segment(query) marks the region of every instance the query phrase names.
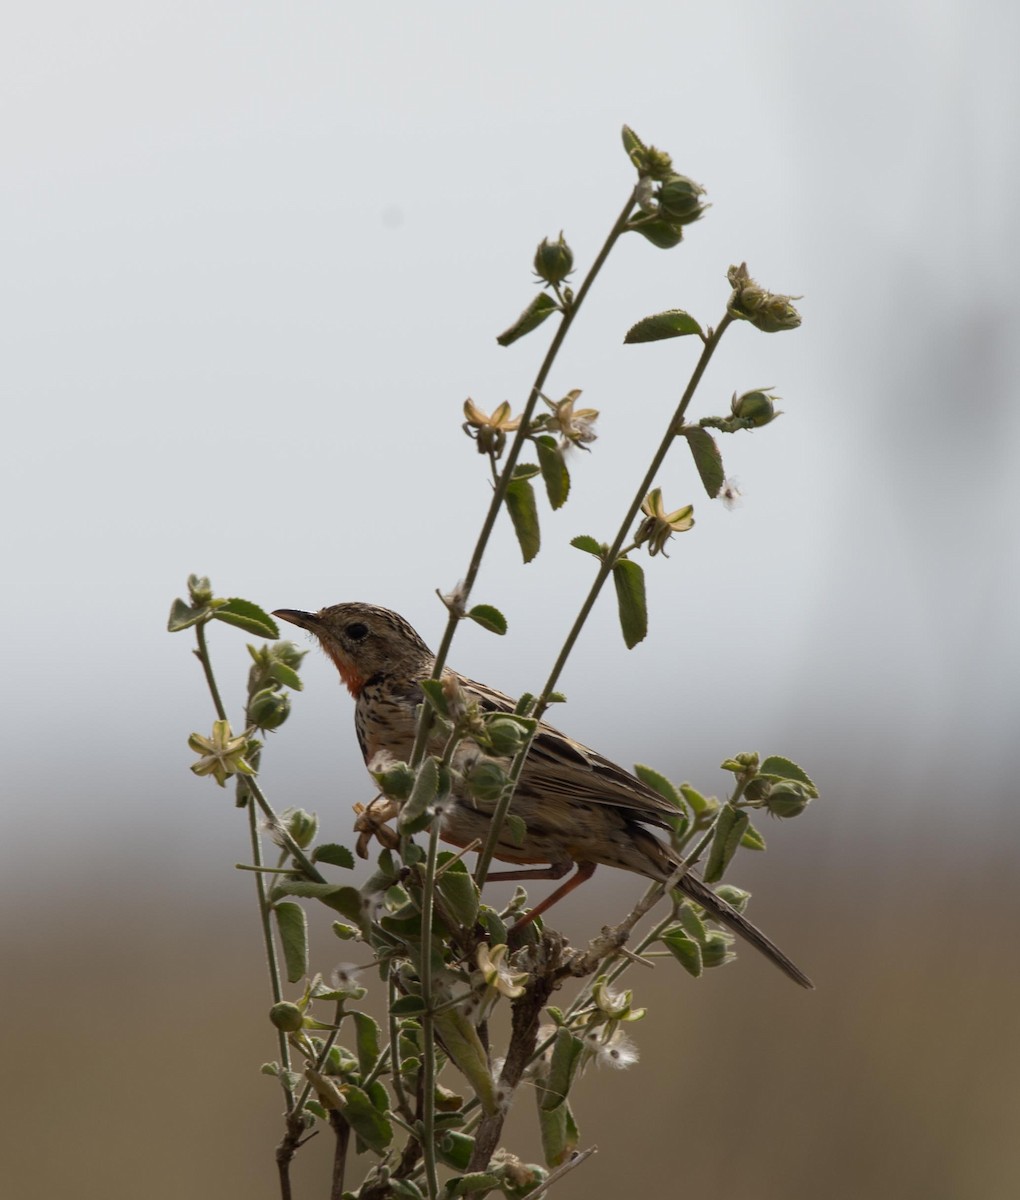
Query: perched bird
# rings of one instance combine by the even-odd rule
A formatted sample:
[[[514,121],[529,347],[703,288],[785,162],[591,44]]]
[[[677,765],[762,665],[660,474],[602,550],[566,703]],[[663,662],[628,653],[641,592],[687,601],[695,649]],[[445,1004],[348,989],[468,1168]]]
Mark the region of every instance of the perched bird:
[[[675,871],[680,859],[647,828],[667,829],[675,811],[666,800],[637,777],[544,722],[539,727],[512,800],[511,812],[524,823],[524,833],[506,826],[501,833],[494,855],[519,869],[489,874],[488,879],[562,878],[576,865],[578,871],[528,916],[538,915],[591,876],[598,864],[618,867],[662,883]],[[431,676],[435,656],[414,629],[395,612],[363,603],[340,603],[313,613],[289,609],[277,610],[274,615],[315,634],[356,702],[354,725],[366,764],[382,751],[403,761],[410,757],[416,730],[416,710],[424,697],[419,682]],[[690,871],[678,880],[678,889],[706,910],[708,915],[748,941],[801,986],[812,988],[810,980],[760,931]],[[495,802],[482,801],[464,791],[442,814],[441,837],[462,848],[488,835]],[[455,676],[469,699],[476,700],[481,710],[513,712],[514,702],[498,691],[461,676]],[[429,750],[442,751],[442,740]]]

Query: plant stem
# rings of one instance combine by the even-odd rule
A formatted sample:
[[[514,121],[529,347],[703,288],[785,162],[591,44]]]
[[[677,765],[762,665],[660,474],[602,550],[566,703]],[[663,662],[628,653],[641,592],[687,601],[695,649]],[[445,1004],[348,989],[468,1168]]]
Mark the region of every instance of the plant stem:
[[[225,707],[222,701],[215,678],[208,649],[205,633],[205,622],[201,621],[195,626],[198,649],[197,655],[202,666],[218,719],[224,721],[228,720]]]
[[[586,296],[617,240],[627,230],[627,222],[636,202],[636,187],[630,194],[623,208],[555,333],[533,383],[516,433],[508,451],[502,470],[496,478],[492,498],[461,586],[464,605],[474,584],[497,517],[505,499],[520,453],[528,439],[530,422],[550,370]],[[432,678],[440,679],[460,617],[451,611],[436,655]],[[416,766],[424,754],[428,735],[432,722],[431,711],[426,705],[419,722],[411,763]]]
[[[700,356],[680,400],[613,542],[601,561],[596,576],[559,653],[532,714],[539,720],[549,706],[549,697],[554,691],[570,654],[603,586],[612,572],[613,565],[618,559],[637,514],[675,440],[687,409],[721,338],[733,319],[727,312],[718,326],[706,339]],[[535,734],[532,733],[516,756],[510,769],[508,782],[495,808],[484,848],[479,856],[475,873],[476,882],[481,886],[486,878],[516,786],[521,774]]]
[[[433,901],[435,887],[439,834],[441,822],[438,814],[431,824],[422,893],[421,950],[420,977],[424,1010],[422,1017],[422,1076],[421,1119],[423,1128],[421,1141],[429,1200],[437,1200],[439,1189],[436,1158],[435,1115],[436,1062],[435,1055],[434,1000],[432,969],[432,951]]]

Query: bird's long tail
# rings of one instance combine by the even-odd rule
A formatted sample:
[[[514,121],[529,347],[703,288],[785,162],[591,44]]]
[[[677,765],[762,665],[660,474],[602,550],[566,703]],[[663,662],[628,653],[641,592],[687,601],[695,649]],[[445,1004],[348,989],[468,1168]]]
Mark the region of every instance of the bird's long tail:
[[[765,956],[789,977],[801,986],[811,990],[815,987],[812,981],[761,931],[734,908],[715,893],[697,877],[689,872],[678,881],[677,888],[704,909],[710,918],[719,922],[746,941]]]

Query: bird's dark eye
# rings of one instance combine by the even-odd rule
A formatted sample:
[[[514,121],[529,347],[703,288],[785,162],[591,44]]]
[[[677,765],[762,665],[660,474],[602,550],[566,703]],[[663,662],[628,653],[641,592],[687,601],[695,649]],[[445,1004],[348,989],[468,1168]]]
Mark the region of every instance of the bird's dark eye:
[[[348,638],[354,641],[361,641],[367,636],[369,631],[367,625],[357,622],[347,626],[345,632]]]

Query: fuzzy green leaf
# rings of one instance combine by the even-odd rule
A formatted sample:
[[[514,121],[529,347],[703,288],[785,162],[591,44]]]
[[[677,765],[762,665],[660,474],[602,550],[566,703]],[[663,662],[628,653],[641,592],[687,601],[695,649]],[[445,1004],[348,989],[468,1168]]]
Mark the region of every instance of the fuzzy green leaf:
[[[477,916],[480,897],[478,888],[463,861],[459,860],[444,870],[437,883],[438,890],[443,897],[451,916],[468,929],[473,927]],[[454,857],[451,852],[443,852],[439,857],[439,866],[442,867]]]
[[[540,533],[535,493],[530,483],[521,479],[513,479],[509,484],[506,495],[506,503],[522,553],[523,560],[526,564],[535,558],[540,548]]]
[[[543,1110],[541,1106],[542,1091],[538,1091],[540,1101],[538,1114],[543,1152],[548,1167],[556,1167],[565,1162],[577,1148],[579,1137],[577,1126],[569,1102],[565,1101],[552,1110]]]
[[[275,621],[263,609],[251,602],[240,598],[231,598],[213,610],[213,618],[235,626],[253,635],[275,639],[279,638],[279,629]]]
[[[763,852],[766,848],[766,844],[765,840],[759,831],[749,822],[741,837],[740,844],[744,848]]]
[[[644,639],[647,634],[647,611],[643,570],[639,564],[628,559],[620,559],[613,565],[612,572],[617,596],[620,622],[625,642],[628,648],[632,648]]]
[[[270,666],[269,673],[272,678],[281,684],[297,691],[302,690],[303,684],[299,675],[293,668],[282,662],[276,661]]]
[[[681,432],[687,439],[699,474],[706,491],[710,498],[715,498],[723,485],[725,477],[721,454],[715,441],[706,430],[698,426],[685,426]]]
[[[380,1028],[374,1019],[367,1014],[358,1011],[350,1013],[355,1023],[356,1031],[356,1046],[360,1072],[363,1078],[369,1075],[377,1062],[381,1051],[380,1042]]]
[[[624,344],[633,344],[657,341],[694,334],[704,337],[701,327],[697,320],[683,310],[672,309],[641,319],[629,329],[624,339]]]
[[[665,777],[651,768],[642,764],[634,764],[634,773],[640,780],[655,791],[680,811],[684,811],[686,807],[679,791],[675,785]]]
[[[702,953],[700,944],[688,936],[680,926],[674,926],[664,931],[660,938],[662,942],[689,974],[696,978],[700,977],[703,971]]]
[[[628,224],[628,229],[638,232],[659,249],[671,249],[680,243],[683,235],[681,226],[668,222],[661,218],[657,217],[649,219],[639,219]]]
[[[584,1048],[584,1043],[566,1028],[561,1028],[557,1031],[551,1055],[548,1077],[542,1083],[542,1093],[539,1101],[540,1109],[549,1111],[557,1107],[566,1100],[580,1061],[580,1057]]]
[[[344,1117],[359,1138],[371,1149],[378,1153],[384,1153],[392,1140],[393,1132],[391,1124],[373,1103],[368,1093],[352,1084],[344,1084],[340,1089],[346,1101],[343,1110]]]
[[[588,535],[579,535],[571,540],[570,545],[583,551],[593,555],[601,560],[607,548],[603,543],[598,542],[595,538]]]
[[[727,803],[721,809],[716,822],[711,845],[703,877],[706,882],[711,883],[720,880],[738,848],[749,824],[749,817],[746,813]]]
[[[290,902],[282,902],[275,905],[273,909],[283,950],[288,983],[296,983],[307,974],[308,960],[307,925],[305,912],[300,905]]]
[[[420,831],[428,826],[432,817],[432,807],[438,794],[439,781],[438,764],[434,757],[428,757],[420,765],[411,794],[401,808],[397,821],[400,832],[406,836]]]
[[[491,632],[501,636],[506,634],[508,626],[505,616],[495,607],[483,604],[474,606],[466,613],[467,617]]]
[[[498,344],[505,347],[534,330],[554,312],[560,310],[556,300],[543,290],[534,298],[513,324],[497,338]]]
[[[781,779],[790,780],[800,783],[811,792],[813,798],[817,798],[819,794],[815,785],[803,769],[791,761],[780,756],[768,756],[760,765],[758,773],[768,778],[777,780]]]
[[[560,508],[566,502],[570,488],[570,478],[563,454],[553,439],[542,438],[535,441],[540,466],[550,505],[555,510]]]
[[[349,869],[353,868],[355,864],[353,855],[349,848],[341,844],[333,843],[324,843],[317,846],[314,850],[311,857],[313,862],[323,862]]]
[[[178,632],[197,624],[209,616],[211,611],[208,605],[191,607],[183,600],[177,597],[172,604],[167,626],[169,633]]]

